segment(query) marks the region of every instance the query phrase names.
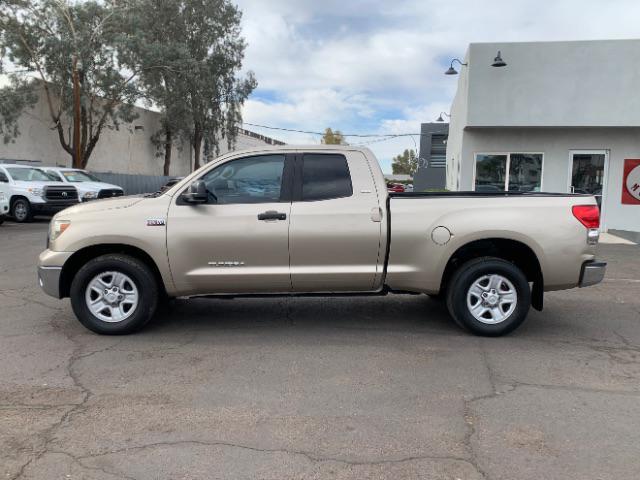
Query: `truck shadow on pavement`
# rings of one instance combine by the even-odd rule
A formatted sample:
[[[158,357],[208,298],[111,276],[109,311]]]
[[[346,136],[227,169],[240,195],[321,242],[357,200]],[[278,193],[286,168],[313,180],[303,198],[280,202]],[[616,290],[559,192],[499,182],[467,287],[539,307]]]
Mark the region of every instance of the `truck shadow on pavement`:
[[[411,333],[419,332],[447,334],[464,333],[450,318],[444,304],[424,296],[391,295],[384,297],[297,297],[206,299],[174,300],[159,308],[155,318],[142,331],[149,334],[154,333],[191,330],[203,333],[238,329],[261,331],[265,329],[298,327],[302,330],[311,329],[317,334],[319,330],[349,329],[353,330],[392,331]]]

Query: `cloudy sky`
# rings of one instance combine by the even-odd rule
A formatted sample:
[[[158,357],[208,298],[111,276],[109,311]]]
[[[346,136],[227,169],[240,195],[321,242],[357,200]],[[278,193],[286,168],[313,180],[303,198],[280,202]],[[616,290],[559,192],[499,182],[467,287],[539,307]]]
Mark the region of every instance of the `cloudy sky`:
[[[244,66],[255,72],[259,86],[245,106],[244,120],[250,123],[309,131],[321,131],[328,126],[349,133],[419,133],[420,123],[435,120],[441,111],[448,112],[456,87],[457,78],[443,75],[451,58],[463,56],[469,42],[533,41],[629,38],[640,38],[640,3],[636,0],[506,0],[502,1],[476,0],[236,0],[243,12],[243,31],[248,44]],[[379,157],[385,171],[390,171],[391,156],[415,145],[409,136],[368,145]],[[318,143],[319,136],[265,130],[247,126],[248,128],[291,143]],[[371,142],[376,139],[348,138],[349,143]]]

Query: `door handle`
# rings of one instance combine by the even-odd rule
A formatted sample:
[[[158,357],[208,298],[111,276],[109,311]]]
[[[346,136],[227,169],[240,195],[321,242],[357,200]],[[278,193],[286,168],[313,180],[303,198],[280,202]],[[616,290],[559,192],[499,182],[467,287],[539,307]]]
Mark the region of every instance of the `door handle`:
[[[272,210],[268,211],[258,214],[258,217],[257,215],[258,220],[286,220],[286,213],[282,213]]]

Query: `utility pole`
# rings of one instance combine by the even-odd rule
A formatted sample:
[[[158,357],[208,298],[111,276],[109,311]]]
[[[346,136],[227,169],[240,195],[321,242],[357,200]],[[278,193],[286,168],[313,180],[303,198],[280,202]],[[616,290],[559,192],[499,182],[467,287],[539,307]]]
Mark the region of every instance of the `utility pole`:
[[[77,64],[77,56],[74,54],[72,65],[73,94],[74,110],[73,150],[74,154],[73,159],[73,168],[82,168],[81,137],[80,139],[81,124],[80,85]]]

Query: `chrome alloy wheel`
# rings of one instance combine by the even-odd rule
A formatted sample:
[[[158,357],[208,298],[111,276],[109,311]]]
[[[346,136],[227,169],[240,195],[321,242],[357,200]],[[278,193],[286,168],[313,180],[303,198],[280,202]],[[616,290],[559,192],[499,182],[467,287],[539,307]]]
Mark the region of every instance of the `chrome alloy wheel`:
[[[474,318],[483,323],[488,324],[498,324],[508,319],[515,309],[517,304],[517,293],[513,283],[503,276],[496,274],[482,276],[476,280],[470,287],[467,293],[467,307]]]
[[[96,317],[103,321],[112,323],[124,321],[132,315],[136,309],[139,299],[138,288],[130,277],[120,272],[112,271],[107,271],[96,275],[89,283],[86,289],[85,298],[86,304],[91,313]]]

